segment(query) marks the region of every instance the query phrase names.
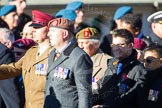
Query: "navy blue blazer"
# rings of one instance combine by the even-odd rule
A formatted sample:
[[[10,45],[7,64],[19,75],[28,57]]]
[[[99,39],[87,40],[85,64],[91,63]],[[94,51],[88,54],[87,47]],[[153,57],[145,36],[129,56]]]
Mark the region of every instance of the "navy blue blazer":
[[[44,107],[47,108],[91,108],[92,106],[92,92],[91,88],[92,78],[93,64],[89,56],[82,50],[77,46],[75,42],[74,42],[64,50],[61,54],[59,58],[55,61],[54,60],[55,51],[52,51],[49,57],[49,64],[47,72],[46,88],[45,95],[45,103]]]

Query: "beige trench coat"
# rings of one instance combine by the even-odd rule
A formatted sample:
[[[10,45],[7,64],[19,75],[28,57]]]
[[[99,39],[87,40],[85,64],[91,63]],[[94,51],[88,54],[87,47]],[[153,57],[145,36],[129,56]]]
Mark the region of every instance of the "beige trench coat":
[[[106,54],[100,52],[96,54],[92,57],[93,65],[93,73],[92,77],[94,77],[98,80],[103,77],[108,67],[107,63],[108,65],[107,61],[108,63],[108,60],[112,58],[112,57]]]

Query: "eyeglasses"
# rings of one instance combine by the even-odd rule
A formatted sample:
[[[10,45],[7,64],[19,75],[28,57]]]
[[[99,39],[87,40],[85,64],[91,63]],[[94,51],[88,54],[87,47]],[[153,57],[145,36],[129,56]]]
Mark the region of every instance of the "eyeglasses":
[[[22,32],[20,34],[21,37],[25,36],[26,38],[26,36],[29,37],[27,36],[31,37],[32,35],[32,33],[28,33]]]
[[[128,45],[125,43],[121,43],[117,44],[111,44],[111,47],[126,47]]]
[[[148,58],[143,60],[145,61],[144,62],[148,64],[150,64],[154,62],[159,60],[159,58],[152,59]]]

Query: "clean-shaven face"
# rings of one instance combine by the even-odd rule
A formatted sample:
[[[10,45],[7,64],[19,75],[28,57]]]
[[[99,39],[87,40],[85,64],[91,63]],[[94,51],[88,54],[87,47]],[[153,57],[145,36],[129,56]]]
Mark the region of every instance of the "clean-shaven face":
[[[51,45],[56,47],[59,46],[60,46],[60,45],[63,41],[62,37],[63,33],[63,29],[51,27],[50,26],[48,36],[50,40]]]
[[[45,26],[46,27],[34,28],[33,29],[33,40],[37,43],[41,43],[45,41],[47,38],[48,40],[48,35],[47,37],[48,32],[48,28]]]

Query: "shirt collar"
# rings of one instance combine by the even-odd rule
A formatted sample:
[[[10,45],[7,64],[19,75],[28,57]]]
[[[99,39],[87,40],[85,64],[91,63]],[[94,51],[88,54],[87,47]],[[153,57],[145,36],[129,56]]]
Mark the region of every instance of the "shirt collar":
[[[68,46],[70,46],[73,42],[73,40],[71,40],[67,45],[60,50],[55,49],[57,50],[54,52],[59,53],[61,54]]]

